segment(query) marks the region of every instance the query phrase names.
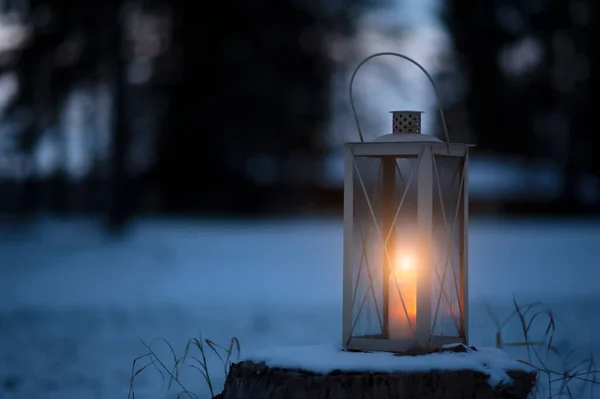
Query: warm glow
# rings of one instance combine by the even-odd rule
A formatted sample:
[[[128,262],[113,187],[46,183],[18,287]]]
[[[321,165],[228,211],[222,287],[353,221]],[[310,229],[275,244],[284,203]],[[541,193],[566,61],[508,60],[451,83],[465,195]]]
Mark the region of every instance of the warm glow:
[[[406,256],[398,259],[396,266],[396,271],[399,272],[403,271],[407,271],[414,268],[414,260],[412,257]]]
[[[389,279],[389,326],[390,338],[395,339],[408,339],[412,338],[413,330],[415,328],[417,307],[417,275],[418,271],[417,262],[415,257],[405,253],[398,256]],[[403,304],[398,291],[402,294]]]

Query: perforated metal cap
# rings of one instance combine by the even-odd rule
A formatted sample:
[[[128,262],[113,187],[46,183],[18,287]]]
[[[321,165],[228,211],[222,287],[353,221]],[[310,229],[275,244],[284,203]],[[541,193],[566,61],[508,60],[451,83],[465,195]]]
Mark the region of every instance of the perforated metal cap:
[[[421,134],[421,117],[422,111],[392,111],[390,112],[393,116],[393,120],[392,131],[393,134],[412,133]]]

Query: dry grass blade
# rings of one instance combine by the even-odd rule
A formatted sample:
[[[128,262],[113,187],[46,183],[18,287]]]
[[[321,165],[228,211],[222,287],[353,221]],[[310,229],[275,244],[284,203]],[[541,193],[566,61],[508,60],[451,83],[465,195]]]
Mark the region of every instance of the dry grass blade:
[[[237,355],[238,361],[240,354],[240,347],[238,339],[236,337],[232,337],[230,341],[229,346],[226,348],[208,339],[205,340],[206,344],[209,346],[222,362],[224,368],[224,372],[225,376],[227,376],[230,364],[231,355],[233,354],[234,345],[237,350]],[[220,353],[218,349],[224,351],[226,355],[224,360]]]
[[[200,351],[202,358],[201,360],[196,357],[193,358],[199,363],[203,370],[202,374],[209,388],[211,394],[214,398],[214,391],[208,368],[206,356],[204,347],[200,335],[200,339],[194,337],[191,341],[197,348]]]
[[[148,352],[133,360],[130,382],[130,391],[127,399],[135,399],[134,382],[137,376],[151,366],[160,374],[164,385],[166,373],[169,377],[169,382],[167,388],[167,397],[170,393],[174,382],[181,390],[177,397],[198,398],[185,388],[180,379],[181,375],[180,373],[182,366],[187,366],[196,370],[202,375],[208,387],[211,397],[215,396],[213,383],[210,376],[204,341],[225,365],[225,372],[227,377],[229,363],[236,350],[238,360],[240,355],[240,345],[238,339],[234,336],[230,341],[228,347],[226,348],[208,339],[203,340],[201,336],[198,338],[193,338],[189,339],[185,347],[183,355],[178,358],[176,352],[171,344],[163,338],[156,338],[160,341],[167,345],[174,365],[170,369],[158,356],[152,346],[141,340],[147,351]],[[142,367],[136,368],[139,361],[144,358],[148,358],[148,363]],[[193,356],[192,351],[196,349],[200,352],[199,356]],[[186,364],[188,359],[193,360],[195,364]],[[225,352],[225,357],[221,354],[221,350]]]
[[[574,397],[569,386],[567,384],[566,386],[566,390],[568,394],[568,396],[570,399],[574,399]]]
[[[525,342],[529,343],[529,340],[528,331],[526,327],[525,316],[523,312],[521,310],[517,302],[515,297],[513,295],[513,304],[515,308],[516,313],[519,319],[522,330],[523,336],[525,340]],[[531,361],[531,349],[530,345],[526,345],[529,360]],[[529,310],[529,308],[525,310]]]
[[[543,341],[537,341],[533,342],[522,342],[504,343],[503,345],[506,347],[524,347],[528,346],[533,347],[546,347],[548,351],[552,351],[555,355],[560,356],[560,351],[555,347],[551,345],[547,344]]]
[[[500,348],[505,347],[527,348],[528,360],[517,360],[539,372],[539,375],[545,374],[547,379],[546,387],[537,383],[535,398],[553,398],[564,397],[582,399],[585,395],[585,390],[588,389],[590,393],[590,398],[594,399],[594,386],[599,383],[598,377],[600,373],[597,368],[592,355],[580,361],[573,361],[574,350],[569,351],[564,354],[553,344],[556,331],[557,321],[556,317],[550,309],[544,307],[542,303],[536,302],[521,306],[513,295],[513,305],[514,309],[503,322],[493,313],[490,306],[484,303],[486,310],[497,328],[496,337],[496,346]],[[523,341],[506,343],[502,341],[502,331],[509,321],[516,317],[519,323]],[[563,368],[561,372],[554,370],[548,366],[551,355],[557,360],[563,360]],[[540,339],[531,339],[532,333],[543,319],[547,320],[543,326]],[[560,382],[560,386],[556,387],[553,385]]]
[[[491,306],[488,301],[482,300],[483,305],[490,318],[494,323],[498,331],[502,328],[501,324],[498,319],[495,312],[492,310]]]
[[[195,365],[190,365],[188,366],[200,372],[207,381],[209,379],[208,374],[207,376],[204,370],[203,370],[199,367]],[[212,393],[211,394],[212,396]]]
[[[599,373],[596,371],[592,371],[597,369],[594,357],[595,356],[591,355],[589,360],[590,360],[588,369],[588,373],[593,372],[592,376],[592,384],[590,388],[591,393],[591,397],[594,397],[594,389],[596,384],[598,384],[598,380],[597,378]]]
[[[159,338],[159,340],[165,343],[168,347],[171,353],[173,360],[173,368],[170,373],[171,377],[169,380],[167,391],[167,395],[170,391],[171,387],[174,380],[179,380],[179,364],[181,359],[177,359],[177,357],[174,349],[170,343],[166,340],[163,338]]]
[[[535,313],[531,318],[527,326],[528,334],[535,320],[539,316],[548,316],[548,323],[545,330],[544,337],[544,341],[547,337],[548,341],[547,346],[547,352],[551,350],[552,347],[555,352],[558,352],[557,349],[552,346],[553,339],[555,331],[556,325],[553,314],[551,310],[544,310]]]
[[[227,375],[227,364],[217,349],[217,347],[223,349],[223,348],[218,345],[214,343],[211,340],[207,339],[205,341],[206,343],[217,356],[222,363],[224,368],[225,375]]]
[[[149,362],[142,367],[136,370],[136,365],[139,360],[152,355],[148,354],[145,354],[140,356],[139,356],[133,360],[132,365],[132,372],[130,380],[130,389],[128,395],[128,399],[135,399],[134,381],[137,376],[138,375],[143,372],[146,368],[152,364],[153,363]]]
[[[188,397],[192,398],[197,397],[187,390],[179,380],[179,379],[175,377],[171,371],[167,367],[160,359],[152,349],[151,346],[142,341],[142,342],[146,347],[151,355],[152,355],[151,358],[157,362],[161,367],[177,384]]]
[[[501,332],[502,331],[498,330],[495,335],[496,345],[497,348],[502,348],[503,346],[503,344]]]

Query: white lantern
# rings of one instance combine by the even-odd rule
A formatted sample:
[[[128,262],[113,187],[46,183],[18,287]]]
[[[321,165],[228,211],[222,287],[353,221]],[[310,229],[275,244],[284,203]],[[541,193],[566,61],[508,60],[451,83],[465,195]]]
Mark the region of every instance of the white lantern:
[[[423,67],[408,57],[395,53],[378,53],[367,58],[356,67],[350,85],[350,98],[362,142],[345,144],[343,324],[343,345],[348,350],[377,350],[397,352],[429,351],[454,342],[467,344],[468,310],[468,264],[467,260],[468,236],[468,211],[467,170],[469,145],[450,143],[445,129],[447,143],[421,132],[421,111],[392,111],[392,132],[369,142],[363,141],[352,97],[352,84],[357,71],[369,59],[382,55],[398,56],[415,64],[433,81]],[[440,108],[444,130],[445,122]]]

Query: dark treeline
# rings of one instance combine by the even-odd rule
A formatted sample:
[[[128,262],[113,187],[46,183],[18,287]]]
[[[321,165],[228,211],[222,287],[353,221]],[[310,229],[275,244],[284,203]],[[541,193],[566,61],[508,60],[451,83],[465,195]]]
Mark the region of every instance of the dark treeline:
[[[556,165],[560,174],[560,196],[547,203],[515,204],[523,211],[543,210],[549,212],[597,212],[600,208],[600,157],[595,153],[600,146],[600,136],[597,131],[598,106],[600,98],[600,2],[584,0],[499,0],[475,3],[462,0],[451,0],[445,13],[445,20],[454,39],[458,59],[465,74],[467,90],[462,102],[456,107],[469,115],[469,124],[477,140],[478,150],[517,155],[527,163],[542,161]]]
[[[0,46],[0,79],[17,87],[3,105],[0,127],[0,212],[11,215],[31,215],[38,211],[102,213],[112,227],[122,226],[131,215],[142,212],[173,212],[241,215],[324,207],[332,194],[341,208],[341,195],[318,190],[317,178],[330,151],[324,133],[330,114],[330,77],[333,69],[327,45],[331,35],[352,35],[358,16],[376,2],[363,0],[315,1],[271,0],[198,3],[180,0],[155,0],[84,2],[61,0],[2,0],[1,29],[6,42]],[[446,103],[452,129],[467,129],[478,145],[477,152],[516,155],[525,162],[550,161],[561,170],[561,196],[542,206],[548,211],[598,210],[599,198],[582,203],[585,192],[600,190],[600,158],[593,153],[600,143],[595,120],[599,93],[598,30],[600,2],[567,0],[500,0],[473,4],[460,0],[448,1],[443,17],[454,40],[456,55],[464,79],[444,86],[463,94]],[[86,149],[87,159],[77,164],[71,148],[73,139]],[[517,204],[518,209],[532,210],[541,206]],[[48,167],[48,147],[54,150]]]
[[[255,1],[233,1],[226,4],[152,0],[91,2],[23,0],[2,3],[5,19],[25,32],[27,39],[5,52],[1,72],[17,76],[18,90],[4,110],[3,121],[8,139],[3,148],[8,160],[18,159],[27,166],[24,180],[4,179],[3,210],[29,214],[35,210],[109,212],[111,225],[119,226],[133,213],[142,211],[244,213],[292,208],[319,167],[327,151],[321,134],[328,118],[330,64],[326,52],[326,35],[351,33],[352,22],[365,6],[362,0],[344,0],[339,2]],[[90,141],[92,164],[80,172],[84,178],[74,179],[62,160],[40,179],[35,172],[34,152],[48,136],[63,159],[69,143],[63,132],[65,107],[75,89],[88,93],[89,111],[82,116],[83,140]],[[99,128],[109,132],[109,148],[102,148],[95,139],[105,134]],[[102,104],[98,98],[103,89],[109,95]]]

